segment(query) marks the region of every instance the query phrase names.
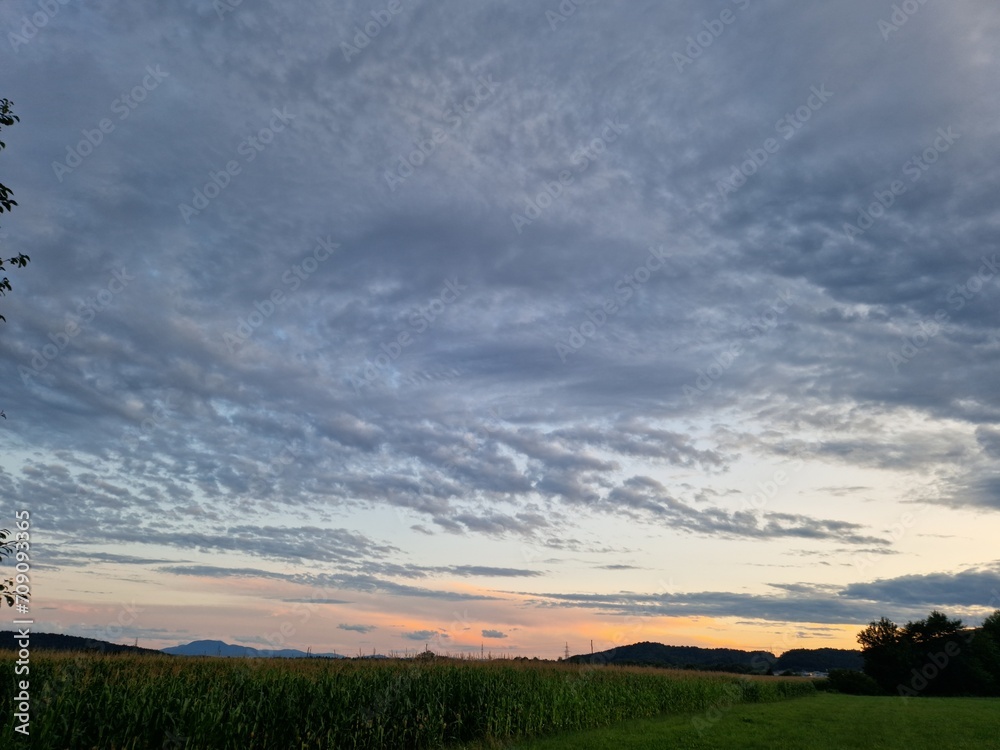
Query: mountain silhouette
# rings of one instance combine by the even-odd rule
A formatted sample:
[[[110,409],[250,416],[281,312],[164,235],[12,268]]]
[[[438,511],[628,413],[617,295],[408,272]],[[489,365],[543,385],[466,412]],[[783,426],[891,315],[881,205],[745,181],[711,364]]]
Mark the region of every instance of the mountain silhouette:
[[[198,640],[188,643],[162,649],[164,653],[175,655],[194,656],[250,657],[259,658],[345,658],[342,654],[333,653],[312,654],[296,649],[259,649],[252,647],[229,644],[219,640]]]

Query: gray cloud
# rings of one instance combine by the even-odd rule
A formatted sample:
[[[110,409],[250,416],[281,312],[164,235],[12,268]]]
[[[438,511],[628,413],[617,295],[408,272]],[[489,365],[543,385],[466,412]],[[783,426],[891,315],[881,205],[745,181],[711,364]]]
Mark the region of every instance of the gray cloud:
[[[538,571],[510,568],[497,568],[486,566],[453,566],[442,570],[456,575],[465,576],[508,577],[536,577],[543,574]]]
[[[0,374],[7,385],[0,476],[11,504],[45,519],[39,566],[138,565],[185,575],[251,575],[245,557],[288,565],[346,590],[454,601],[487,597],[410,584],[454,577],[542,577],[511,559],[414,561],[412,551],[469,537],[509,544],[620,553],[621,539],[589,544],[611,519],[727,542],[815,541],[819,552],[887,546],[873,514],[846,515],[867,491],[852,478],[789,508],[735,511],[730,501],[752,491],[733,478],[741,466],[798,458],[922,482],[920,501],[993,516],[1000,507],[1000,411],[995,380],[1000,362],[1000,275],[996,265],[1000,137],[994,2],[928,5],[886,40],[878,25],[891,9],[856,0],[836,4],[751,3],[688,65],[677,60],[715,14],[697,2],[586,5],[555,27],[537,3],[442,3],[407,7],[356,57],[343,52],[372,8],[354,0],[316,10],[264,0],[222,14],[207,0],[172,6],[79,9],[67,4],[31,40],[11,41],[5,90],[23,121],[5,131],[4,176],[20,204],[3,222],[0,251],[33,256],[1,303]],[[792,616],[790,600],[726,595],[717,607]],[[799,597],[808,616],[855,616],[864,608],[849,599],[833,615],[818,598]],[[24,10],[0,5],[0,27],[19,34]],[[386,512],[402,524],[383,534],[370,519]],[[711,612],[709,599],[684,606]]]
[[[319,591],[346,590],[375,594],[386,594],[398,596],[439,599],[443,601],[484,601],[498,598],[493,596],[424,588],[401,583],[367,574],[291,573],[285,573],[249,568],[231,568],[201,565],[180,565],[176,566],[159,566],[158,571],[184,576],[233,577],[258,578],[285,581],[313,587]],[[306,597],[288,601],[301,601],[321,603],[350,603],[327,597]]]
[[[366,634],[377,629],[377,627],[373,625],[355,624],[342,624],[337,625],[338,629]]]
[[[797,514],[777,513],[756,513],[749,510],[729,512],[714,508],[699,510],[671,498],[662,484],[647,477],[632,477],[609,494],[607,502],[624,513],[650,516],[671,527],[702,534],[734,538],[743,537],[764,539],[782,537],[794,537],[836,540],[859,544],[885,543],[883,539],[859,533],[864,527],[855,523],[815,519]]]
[[[941,573],[903,576],[866,583],[850,584],[843,589],[842,595],[850,598],[889,601],[902,605],[925,606],[939,606],[982,607],[1000,609],[1000,562],[990,566],[974,569],[969,569],[953,574]]]
[[[415,641],[426,641],[437,638],[444,639],[450,638],[447,634],[436,630],[417,630],[419,631],[406,632],[401,634],[403,638]]]
[[[913,575],[843,586],[807,584],[770,584],[779,593],[751,594],[718,591],[654,594],[623,592],[616,594],[576,594],[550,593],[536,594],[532,604],[539,607],[582,608],[612,615],[689,617],[694,616],[751,618],[779,622],[806,622],[832,624],[864,624],[885,616],[901,621],[923,617],[934,607],[951,611],[1000,609],[1000,564],[950,573]]]

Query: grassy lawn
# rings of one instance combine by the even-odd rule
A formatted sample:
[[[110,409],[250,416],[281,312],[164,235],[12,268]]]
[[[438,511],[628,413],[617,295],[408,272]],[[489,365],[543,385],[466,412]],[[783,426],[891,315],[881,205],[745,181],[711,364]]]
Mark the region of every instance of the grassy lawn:
[[[896,697],[863,697],[822,693],[817,696],[766,704],[738,705],[711,715],[701,714],[633,721],[608,729],[566,733],[509,747],[530,750],[644,750],[656,748],[740,749],[877,750],[975,750],[1000,749],[1000,699],[931,698],[906,700]],[[700,731],[693,723],[696,719],[702,722]]]

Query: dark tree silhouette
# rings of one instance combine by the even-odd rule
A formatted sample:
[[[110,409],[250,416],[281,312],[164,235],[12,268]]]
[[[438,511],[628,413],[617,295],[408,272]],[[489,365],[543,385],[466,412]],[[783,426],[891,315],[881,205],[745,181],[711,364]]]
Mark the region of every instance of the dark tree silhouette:
[[[887,618],[883,617],[878,621],[872,623],[858,634],[857,639],[863,651],[877,647],[894,645],[898,641],[900,633],[899,627],[892,621]]]
[[[868,626],[858,634],[857,639],[861,646],[865,673],[875,681],[883,691],[909,697],[920,695],[1000,695],[1000,609],[991,614],[980,628],[965,627],[960,619],[952,619],[936,609],[928,616],[901,627],[884,617]]]
[[[903,637],[915,644],[922,644],[932,642],[939,638],[953,636],[963,631],[963,622],[959,619],[949,619],[944,613],[935,610],[925,619],[907,623],[903,630]]]
[[[12,113],[13,103],[5,98],[0,100],[0,126],[9,127],[19,121],[19,117]],[[0,213],[9,212],[18,204],[12,197],[13,191],[4,184],[0,182]],[[5,259],[0,254],[0,272],[6,271],[5,263],[14,268],[20,268],[26,266],[30,259],[27,255],[20,253],[16,256]],[[0,281],[0,296],[4,296],[12,287],[8,278],[4,276]],[[0,152],[7,145],[0,140]],[[0,314],[0,321],[5,321],[4,316]]]
[[[909,645],[903,638],[903,629],[887,618],[883,617],[878,621],[874,621],[857,635],[857,640],[861,646],[864,663],[864,672],[872,678],[883,690],[890,691],[906,672],[911,660]]]
[[[0,580],[0,603],[5,603],[9,606],[13,607],[16,603],[15,596],[15,583],[13,578],[9,578],[5,580]],[[14,555],[17,544],[14,539],[10,537],[10,531],[7,529],[0,529],[0,562],[5,557]],[[26,601],[28,597],[23,595],[20,597]]]

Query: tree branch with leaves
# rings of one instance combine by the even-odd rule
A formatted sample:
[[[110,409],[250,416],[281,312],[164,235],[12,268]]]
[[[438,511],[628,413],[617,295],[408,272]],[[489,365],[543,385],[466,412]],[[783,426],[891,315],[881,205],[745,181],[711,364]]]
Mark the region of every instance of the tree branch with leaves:
[[[27,601],[28,596],[16,593],[15,581],[12,577],[4,580],[0,580],[0,606],[4,603],[11,607],[15,606],[18,595],[23,600]],[[26,546],[27,543],[17,542],[10,536],[11,532],[7,529],[0,529],[0,562],[4,557],[15,556],[15,548],[22,545]]]
[[[13,103],[5,98],[0,100],[0,128],[11,126],[19,121],[19,117],[12,113]],[[13,198],[13,191],[4,184],[0,182],[0,214],[11,211],[17,203]],[[29,256],[20,253],[16,256],[5,259],[0,254],[0,272],[5,272],[7,263],[13,268],[23,268],[30,260]],[[4,276],[0,280],[0,296],[5,296],[7,292],[13,290],[8,277]],[[7,146],[4,142],[0,139],[0,152]],[[0,321],[5,321],[5,317],[0,313]]]

